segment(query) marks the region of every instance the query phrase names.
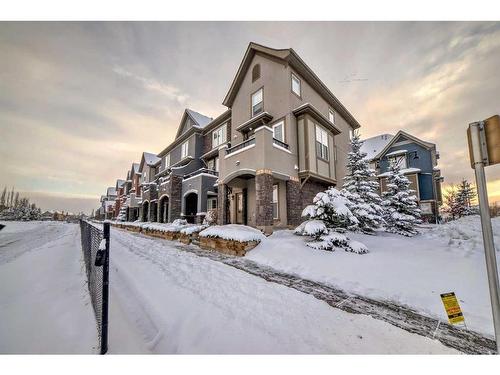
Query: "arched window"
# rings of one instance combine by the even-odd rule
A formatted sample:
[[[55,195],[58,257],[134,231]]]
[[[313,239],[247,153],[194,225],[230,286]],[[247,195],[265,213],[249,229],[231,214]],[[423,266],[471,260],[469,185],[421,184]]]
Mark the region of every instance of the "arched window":
[[[252,82],[254,82],[259,78],[260,78],[261,73],[260,64],[256,64],[253,68],[252,73]]]

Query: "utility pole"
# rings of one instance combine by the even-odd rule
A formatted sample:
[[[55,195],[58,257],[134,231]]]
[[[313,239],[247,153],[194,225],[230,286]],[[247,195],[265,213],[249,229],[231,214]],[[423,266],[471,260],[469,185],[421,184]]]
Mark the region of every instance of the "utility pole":
[[[499,280],[493,236],[489,207],[485,174],[484,167],[500,163],[500,117],[497,115],[483,121],[471,123],[467,132],[471,165],[475,172],[476,181],[480,210],[481,222],[489,287],[496,341],[497,350],[497,354],[500,354],[500,293]]]

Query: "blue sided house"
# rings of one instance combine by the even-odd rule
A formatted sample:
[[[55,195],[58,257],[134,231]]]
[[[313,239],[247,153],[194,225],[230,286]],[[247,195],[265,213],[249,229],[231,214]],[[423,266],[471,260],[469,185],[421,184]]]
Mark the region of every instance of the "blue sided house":
[[[441,186],[443,179],[441,172],[437,165],[439,154],[436,150],[436,145],[418,138],[401,130],[395,135],[383,134],[364,140],[362,151],[366,153],[372,169],[374,169],[379,180],[381,193],[387,190],[386,186],[389,166],[393,163],[398,163],[402,171],[411,182],[410,188],[416,191],[416,195],[418,199],[424,221],[436,222],[439,216],[439,205],[442,201]]]

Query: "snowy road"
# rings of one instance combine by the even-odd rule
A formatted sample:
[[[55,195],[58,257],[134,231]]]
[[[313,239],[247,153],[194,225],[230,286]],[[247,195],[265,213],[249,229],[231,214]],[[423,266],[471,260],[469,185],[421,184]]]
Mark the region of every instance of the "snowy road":
[[[437,341],[407,332],[392,325],[365,315],[353,314],[333,308],[314,297],[285,286],[270,282],[228,265],[185,251],[179,251],[177,243],[154,239],[113,229],[111,243],[110,285],[111,289],[110,334],[110,353],[456,353],[453,349],[446,347]]]
[[[24,353],[28,354],[47,353],[95,353],[97,340],[96,326],[88,292],[82,260],[79,226],[71,224],[39,222],[33,223],[3,222],[7,225],[0,233],[0,353]]]

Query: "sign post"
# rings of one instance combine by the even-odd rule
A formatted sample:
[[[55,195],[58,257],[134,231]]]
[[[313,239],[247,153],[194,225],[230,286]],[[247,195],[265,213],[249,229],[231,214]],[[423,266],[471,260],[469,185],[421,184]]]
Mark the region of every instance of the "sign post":
[[[500,292],[499,281],[490,215],[484,167],[490,165],[500,163],[500,117],[497,115],[483,121],[470,124],[467,132],[471,165],[475,172],[476,181],[480,210],[482,231],[485,250],[486,265],[488,278],[497,350],[498,355],[500,352]]]

